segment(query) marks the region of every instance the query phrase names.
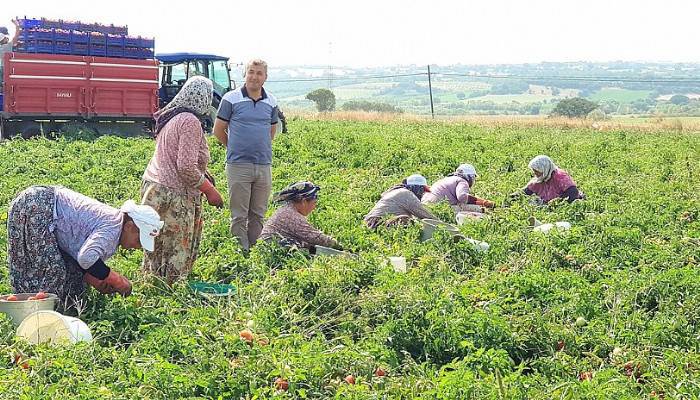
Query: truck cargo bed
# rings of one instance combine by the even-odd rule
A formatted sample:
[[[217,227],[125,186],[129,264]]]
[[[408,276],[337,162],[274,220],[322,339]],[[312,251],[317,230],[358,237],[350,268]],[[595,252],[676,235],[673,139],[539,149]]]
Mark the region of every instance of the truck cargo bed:
[[[140,60],[119,58],[17,53],[5,53],[3,112],[4,118],[33,116],[51,118],[83,118],[87,120],[104,119],[151,119],[158,106],[158,60]]]

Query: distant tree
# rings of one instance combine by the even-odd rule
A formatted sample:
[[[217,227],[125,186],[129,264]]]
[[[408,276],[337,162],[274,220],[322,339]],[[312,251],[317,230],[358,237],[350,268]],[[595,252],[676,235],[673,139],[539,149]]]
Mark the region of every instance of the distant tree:
[[[553,97],[554,96],[559,96],[560,92],[560,89],[556,87],[552,87],[551,92]]]
[[[342,109],[346,111],[359,111],[374,112],[397,113],[403,113],[403,110],[390,104],[383,103],[379,102],[373,102],[361,100],[353,100],[346,102],[342,105]]]
[[[553,110],[551,114],[557,116],[563,116],[571,118],[580,118],[584,117],[589,113],[599,107],[597,103],[588,100],[580,97],[576,97],[574,98],[570,98],[559,101]]]
[[[330,89],[320,88],[322,89],[317,89],[311,92],[306,95],[306,99],[310,100],[316,103],[317,110],[321,112],[329,111],[333,111],[335,108],[336,101],[334,93]]]
[[[678,105],[683,105],[688,104],[690,100],[687,96],[681,95],[675,95],[671,97],[669,101],[673,104]]]
[[[465,99],[466,95],[462,92],[458,92],[457,94],[456,92],[456,98],[460,100],[461,100]]]

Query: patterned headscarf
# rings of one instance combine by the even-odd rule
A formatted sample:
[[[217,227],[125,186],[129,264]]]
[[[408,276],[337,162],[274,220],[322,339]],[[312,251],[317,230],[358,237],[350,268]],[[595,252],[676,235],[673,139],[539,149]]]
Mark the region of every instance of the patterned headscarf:
[[[317,199],[320,187],[308,181],[300,181],[290,185],[275,195],[273,200],[279,203],[293,201],[300,201],[306,199],[310,200]]]
[[[181,89],[169,104],[155,114],[156,123],[155,134],[157,135],[167,122],[180,113],[185,112],[190,112],[200,117],[205,116],[208,112],[211,105],[213,94],[213,82],[207,78],[200,76],[193,76],[187,80]]]
[[[533,183],[541,183],[546,182],[550,179],[552,175],[558,168],[551,159],[551,158],[545,155],[538,155],[529,162],[528,167],[533,170],[534,170],[543,174],[539,177],[535,176],[531,181]]]

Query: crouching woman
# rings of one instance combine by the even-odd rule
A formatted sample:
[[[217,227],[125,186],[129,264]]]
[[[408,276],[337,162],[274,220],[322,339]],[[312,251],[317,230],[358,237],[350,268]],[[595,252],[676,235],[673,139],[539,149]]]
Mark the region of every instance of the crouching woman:
[[[126,297],[131,293],[132,287],[128,279],[104,264],[119,248],[153,250],[154,237],[158,235],[163,224],[158,215],[150,206],[137,205],[129,199],[120,210],[61,186],[31,186],[15,197],[9,205],[7,228],[8,232],[8,258],[10,282],[16,293],[43,291],[56,294],[67,307],[84,293],[87,284],[104,294],[118,293]]]

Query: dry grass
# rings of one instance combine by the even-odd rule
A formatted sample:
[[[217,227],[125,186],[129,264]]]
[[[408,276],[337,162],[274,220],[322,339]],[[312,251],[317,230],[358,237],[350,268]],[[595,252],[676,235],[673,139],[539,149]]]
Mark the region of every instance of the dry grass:
[[[475,115],[455,116],[439,116],[434,119],[427,115],[383,113],[356,111],[338,111],[322,113],[315,112],[290,110],[286,112],[289,117],[294,116],[312,120],[368,121],[389,122],[400,122],[437,121],[443,123],[470,123],[482,126],[513,126],[536,127],[573,128],[585,128],[602,131],[622,130],[693,132],[700,132],[700,119],[673,117],[611,119],[603,121],[595,121],[584,119],[573,119],[561,117],[553,118],[542,116],[479,116]]]

